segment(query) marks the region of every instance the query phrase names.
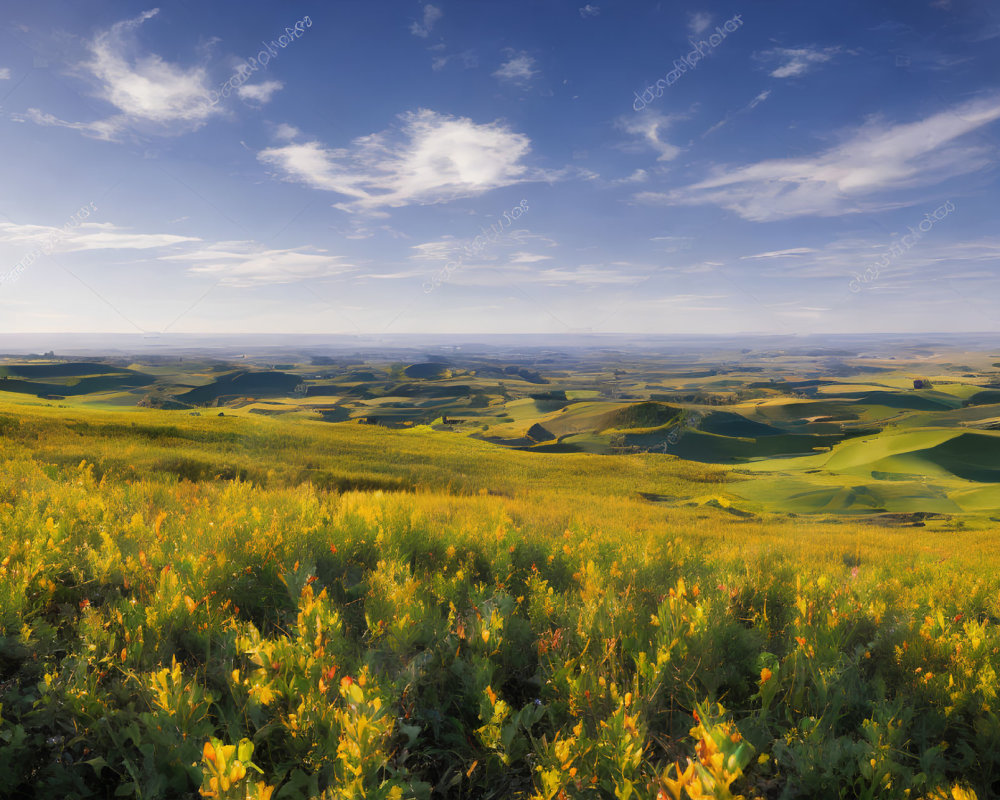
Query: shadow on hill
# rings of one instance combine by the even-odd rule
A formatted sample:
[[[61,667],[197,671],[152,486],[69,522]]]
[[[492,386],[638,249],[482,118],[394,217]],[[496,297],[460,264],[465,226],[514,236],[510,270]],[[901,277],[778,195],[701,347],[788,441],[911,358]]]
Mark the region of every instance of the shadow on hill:
[[[595,429],[598,432],[611,429],[623,430],[645,428],[657,428],[680,419],[681,410],[674,406],[659,402],[650,401],[630,405],[607,414],[600,418]]]
[[[706,415],[697,427],[704,432],[732,437],[752,437],[778,435],[785,433],[782,429],[773,426],[748,419],[736,413],[715,411]]]
[[[920,453],[922,457],[942,467],[958,477],[977,482],[1000,482],[1000,438],[976,433],[964,433]]]
[[[213,402],[223,397],[235,396],[250,397],[284,397],[290,395],[301,381],[299,376],[286,373],[270,371],[254,372],[243,371],[221,376],[212,383],[197,387],[177,397],[185,402],[205,404]]]

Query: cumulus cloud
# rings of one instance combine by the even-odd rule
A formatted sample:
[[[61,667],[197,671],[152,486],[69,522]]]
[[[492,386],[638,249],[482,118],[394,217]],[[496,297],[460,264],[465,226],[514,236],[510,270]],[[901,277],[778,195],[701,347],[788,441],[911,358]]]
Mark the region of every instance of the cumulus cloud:
[[[343,195],[350,200],[336,207],[352,211],[373,211],[380,208],[444,202],[458,198],[477,196],[496,188],[549,177],[528,169],[521,161],[530,152],[530,139],[500,122],[478,124],[467,118],[450,116],[423,109],[401,115],[399,128],[359,137],[345,148],[329,148],[317,141],[288,144],[263,150],[258,155],[259,161],[274,168],[287,180]]]
[[[808,48],[789,49],[785,48],[778,48],[763,52],[759,57],[764,60],[779,60],[784,62],[770,73],[771,77],[780,78],[796,77],[805,73],[815,65],[829,61],[839,51],[839,47],[829,47],[824,49]]]
[[[159,9],[152,9],[133,18],[116,23],[109,30],[99,33],[89,44],[90,58],[79,66],[96,84],[98,97],[115,107],[119,113],[106,119],[93,122],[68,122],[33,107],[23,118],[42,125],[53,125],[78,130],[90,137],[111,140],[116,139],[126,129],[136,126],[159,133],[178,133],[199,128],[220,109],[212,105],[208,96],[210,86],[206,70],[200,66],[185,68],[167,61],[155,54],[135,55],[134,33],[143,23],[157,15]]]
[[[507,50],[507,59],[492,75],[500,80],[520,85],[527,85],[539,73],[534,69],[535,61],[530,55],[523,51]]]
[[[640,202],[717,205],[751,221],[768,221],[803,216],[832,216],[912,205],[913,199],[894,201],[885,197],[886,192],[936,184],[952,177],[974,173],[995,163],[989,148],[962,141],[963,136],[1000,118],[1000,95],[988,99],[966,102],[914,122],[891,124],[876,118],[848,134],[842,143],[810,158],[769,159],[744,166],[716,168],[712,177],[668,193],[647,192],[635,197]]]
[[[276,92],[283,88],[284,84],[281,81],[273,80],[264,82],[257,84],[247,84],[240,86],[237,90],[239,97],[245,101],[255,105],[262,105],[268,103]]]
[[[423,38],[427,38],[431,32],[435,24],[443,15],[441,10],[437,7],[431,4],[424,5],[422,21],[416,21],[411,24],[410,30],[413,35]]]

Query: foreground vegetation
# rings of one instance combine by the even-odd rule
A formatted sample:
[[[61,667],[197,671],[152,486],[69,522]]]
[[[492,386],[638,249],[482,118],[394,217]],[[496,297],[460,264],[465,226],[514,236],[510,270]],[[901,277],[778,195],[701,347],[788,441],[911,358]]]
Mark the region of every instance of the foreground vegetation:
[[[0,542],[0,795],[15,797],[409,798],[414,797],[636,798],[761,797],[990,797],[1000,792],[1000,720],[997,703],[1000,602],[995,533],[932,520],[923,528],[883,528],[786,516],[738,516],[727,511],[727,473],[664,455],[598,456],[513,451],[427,429],[394,430],[306,421],[182,416],[146,408],[120,412],[12,405],[0,409]],[[649,495],[693,500],[693,506],[649,502]]]

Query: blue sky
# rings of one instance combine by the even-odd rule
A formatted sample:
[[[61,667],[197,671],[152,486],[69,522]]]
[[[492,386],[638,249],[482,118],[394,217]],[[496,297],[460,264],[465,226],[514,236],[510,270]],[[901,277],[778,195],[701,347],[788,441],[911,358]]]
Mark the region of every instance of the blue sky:
[[[0,332],[566,333],[587,331],[656,333],[990,331],[997,328],[1000,256],[1000,7],[985,0],[723,3],[437,0],[431,4],[398,0],[219,4],[44,1],[6,10],[0,30]]]

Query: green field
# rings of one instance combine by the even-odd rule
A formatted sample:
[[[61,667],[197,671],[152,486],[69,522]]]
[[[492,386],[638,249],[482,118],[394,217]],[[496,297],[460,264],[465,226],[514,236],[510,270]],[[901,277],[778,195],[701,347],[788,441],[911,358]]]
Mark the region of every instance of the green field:
[[[885,364],[878,376],[841,365],[827,378],[813,358],[769,360],[767,366],[662,365],[652,356],[607,368],[598,358],[560,365],[461,362],[413,370],[392,359],[316,364],[144,363],[9,361],[0,402],[0,538],[0,797],[522,798],[699,796],[760,798],[996,796],[1000,789],[1000,630],[1000,561],[994,517],[1000,518],[1000,434],[990,427],[1000,408],[972,404],[996,380],[985,354],[980,372],[954,368]],[[50,391],[78,380],[100,380],[93,392]],[[912,390],[912,374],[931,375],[935,388]]]

